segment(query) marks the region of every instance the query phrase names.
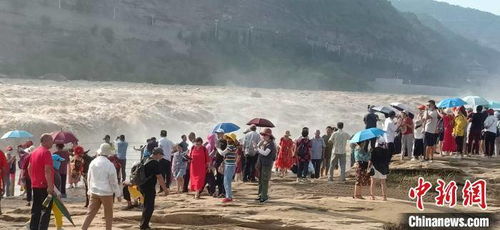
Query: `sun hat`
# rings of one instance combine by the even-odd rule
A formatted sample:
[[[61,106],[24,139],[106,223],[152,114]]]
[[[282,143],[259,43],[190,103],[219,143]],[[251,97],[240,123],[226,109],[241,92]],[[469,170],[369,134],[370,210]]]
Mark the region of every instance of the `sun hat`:
[[[259,133],[263,136],[271,136],[269,137],[274,138],[273,134],[272,136],[272,130],[270,128],[266,128],[262,131],[264,132]]]
[[[107,143],[103,143],[103,145],[102,143],[97,151],[97,154],[103,156],[109,156],[113,155],[113,153],[111,145]]]
[[[237,138],[236,134],[232,133],[224,135],[225,139],[230,139],[234,142],[236,143],[237,142]]]

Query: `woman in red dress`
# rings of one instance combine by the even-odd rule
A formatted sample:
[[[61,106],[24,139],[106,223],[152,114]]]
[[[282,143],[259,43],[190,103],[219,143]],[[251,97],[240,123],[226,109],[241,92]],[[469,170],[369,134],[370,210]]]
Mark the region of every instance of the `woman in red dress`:
[[[286,131],[284,136],[281,138],[280,143],[278,149],[278,155],[275,163],[275,167],[279,170],[281,178],[288,174],[288,169],[290,169],[291,168],[293,164],[294,142],[290,137],[290,131]]]
[[[190,170],[190,190],[195,192],[194,199],[200,199],[200,194],[203,189],[205,184],[205,180],[210,161],[207,148],[203,146],[203,142],[202,138],[198,137],[195,141],[195,146],[192,147],[190,154],[191,159]]]
[[[453,133],[454,121],[454,117],[450,109],[446,109],[443,113],[439,113],[443,120],[444,136],[441,153],[442,152],[444,155],[448,155],[456,151],[456,144],[454,138],[452,134]]]

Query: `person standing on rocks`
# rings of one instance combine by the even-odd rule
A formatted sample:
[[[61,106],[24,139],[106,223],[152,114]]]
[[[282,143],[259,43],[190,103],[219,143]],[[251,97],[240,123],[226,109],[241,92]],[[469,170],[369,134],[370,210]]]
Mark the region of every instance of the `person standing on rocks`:
[[[168,139],[167,138],[167,131],[163,129],[160,133],[160,138],[158,143],[158,147],[160,147],[163,151],[163,157],[164,158],[159,161],[159,166],[162,173],[163,174],[167,189],[171,188],[170,187],[172,175],[171,171],[172,163],[171,165],[172,156],[172,152],[174,149],[174,143]],[[162,191],[160,188],[160,192]],[[168,194],[169,190],[167,190]]]
[[[151,217],[152,217],[154,210],[156,194],[156,184],[159,183],[166,197],[168,194],[168,189],[162,175],[163,174],[160,170],[159,161],[164,158],[163,152],[163,148],[158,147],[153,149],[152,153],[149,159],[146,160],[144,164],[145,170],[145,174],[147,181],[143,184],[139,186],[142,194],[144,198],[144,200],[140,229],[151,229],[149,225]]]
[[[333,127],[329,126],[327,127],[326,128],[326,134],[322,136],[323,140],[326,145],[324,153],[323,158],[321,169],[321,173],[320,176],[322,177],[326,177],[328,174],[330,166],[331,156],[333,147],[333,143],[332,143],[329,141],[333,133],[334,132]]]
[[[259,171],[259,187],[258,196],[257,200],[261,203],[267,202],[269,198],[268,195],[269,182],[271,178],[273,165],[276,158],[276,145],[274,141],[275,139],[270,128],[266,128],[261,134],[263,140],[256,146],[259,153],[257,163],[257,167]]]
[[[340,181],[343,182],[345,181],[346,161],[346,148],[347,142],[350,138],[349,134],[343,131],[344,125],[343,121],[337,124],[337,131],[333,133],[329,141],[333,146],[332,152],[331,153],[333,158],[331,160],[329,172],[328,177],[328,181],[331,182],[333,181],[333,178],[335,167],[338,163],[340,170]],[[351,160],[351,164],[355,161]]]
[[[306,126],[302,130],[301,137],[298,138],[295,142],[296,149],[295,150],[295,156],[297,164],[297,182],[306,182],[307,180],[306,175],[307,177],[308,168],[311,157],[311,142],[308,136],[309,134],[309,130]]]
[[[253,125],[249,127],[249,132],[245,134],[243,145],[243,149],[245,158],[244,163],[244,169],[243,182],[249,182],[247,181],[255,182],[255,172],[254,174],[255,166],[258,157],[257,154],[257,150],[253,147],[258,144],[260,140],[260,137],[256,130],[257,130],[257,126]]]
[[[82,226],[83,230],[88,229],[95,216],[99,210],[102,204],[104,208],[104,214],[106,225],[106,230],[112,230],[113,214],[113,196],[117,196],[120,201],[122,191],[119,186],[117,175],[117,172],[113,163],[107,158],[115,153],[114,151],[109,143],[102,143],[97,152],[97,157],[90,163],[87,178],[88,190],[88,194],[90,197],[90,201],[86,217]]]
[[[124,135],[120,135],[116,143],[117,149],[117,154],[118,160],[121,166],[121,174],[122,182],[126,180],[126,168],[127,156],[128,142],[126,142],[125,137]]]
[[[54,195],[54,177],[52,155],[50,151],[53,145],[53,137],[49,134],[43,134],[41,137],[41,145],[33,151],[30,156],[28,170],[31,180],[31,184],[33,192],[33,202],[31,210],[31,214],[30,229],[33,230],[48,229],[52,207],[52,201],[49,201],[45,207],[43,204],[48,195]]]

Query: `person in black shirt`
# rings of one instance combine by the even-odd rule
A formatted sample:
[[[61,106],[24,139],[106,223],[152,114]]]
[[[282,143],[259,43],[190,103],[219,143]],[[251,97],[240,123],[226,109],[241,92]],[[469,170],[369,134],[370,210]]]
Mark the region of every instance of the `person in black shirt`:
[[[369,105],[368,106],[368,114],[366,114],[363,120],[365,124],[365,129],[374,128],[378,127],[377,126],[377,122],[379,121],[379,118],[375,113],[373,109],[373,106]],[[370,144],[371,150],[375,148],[376,138],[369,140]],[[368,150],[368,145],[365,145],[364,149],[366,153]]]
[[[156,193],[155,189],[157,181],[163,190],[166,196],[168,195],[168,191],[159,166],[159,160],[163,158],[163,150],[158,147],[153,149],[151,156],[144,162],[145,166],[145,172],[147,180],[144,184],[140,185],[140,189],[142,194],[144,198],[144,202],[141,222],[140,229],[150,229],[149,224],[151,218],[154,211]]]
[[[377,181],[380,181],[383,199],[385,201],[387,200],[386,195],[387,188],[386,181],[387,176],[389,173],[389,166],[392,156],[388,151],[388,150],[380,146],[375,148],[371,152],[371,158],[370,163],[372,167],[370,172],[371,180],[370,190],[371,200],[375,200],[374,192],[375,186]]]
[[[476,113],[473,113],[469,118],[469,122],[471,123],[470,128],[469,136],[468,140],[467,149],[468,154],[473,154],[478,155],[479,153],[481,137],[481,133],[484,127],[484,122],[485,118],[482,112],[483,108],[482,106],[477,106],[476,111]]]

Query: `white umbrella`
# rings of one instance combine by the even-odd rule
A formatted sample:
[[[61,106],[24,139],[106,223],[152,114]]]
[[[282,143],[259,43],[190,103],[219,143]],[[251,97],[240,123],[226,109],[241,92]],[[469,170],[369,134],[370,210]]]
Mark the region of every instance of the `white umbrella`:
[[[479,96],[467,96],[461,99],[467,102],[467,107],[474,108],[475,108],[480,105],[483,106],[489,106],[490,103],[485,99]]]

